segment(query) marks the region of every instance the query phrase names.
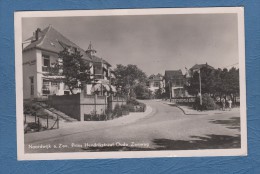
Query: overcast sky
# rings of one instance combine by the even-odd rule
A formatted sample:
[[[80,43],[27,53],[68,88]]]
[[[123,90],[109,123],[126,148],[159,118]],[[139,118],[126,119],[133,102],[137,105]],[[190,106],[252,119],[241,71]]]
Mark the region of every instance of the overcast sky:
[[[86,50],[91,40],[93,46],[97,51],[97,56],[104,58],[114,67],[118,64],[135,64],[144,71],[147,75],[160,73],[164,74],[164,70],[175,70],[182,69],[184,74],[185,67],[189,68],[196,64],[207,63],[216,68],[222,68],[226,66],[238,63],[238,43],[237,14],[194,14],[190,15],[184,14],[178,15],[173,15],[128,16],[84,17],[36,18],[24,18],[22,22],[22,28],[23,40],[29,38],[38,27],[44,29],[50,24],[58,31],[82,48]]]

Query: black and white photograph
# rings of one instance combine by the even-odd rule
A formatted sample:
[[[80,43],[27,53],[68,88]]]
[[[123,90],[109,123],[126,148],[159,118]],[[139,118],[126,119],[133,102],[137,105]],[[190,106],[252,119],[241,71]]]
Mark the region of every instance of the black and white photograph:
[[[108,158],[174,157],[197,156],[236,156],[247,155],[246,116],[246,97],[244,31],[244,8],[236,7],[216,8],[186,8],[99,10],[57,11],[39,11],[15,12],[16,96],[18,160]]]

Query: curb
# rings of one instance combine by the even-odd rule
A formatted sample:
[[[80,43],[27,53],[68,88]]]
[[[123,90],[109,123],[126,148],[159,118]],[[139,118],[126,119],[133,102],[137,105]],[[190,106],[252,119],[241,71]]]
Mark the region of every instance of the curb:
[[[177,105],[174,105],[181,110],[182,110],[182,112],[186,115],[210,115],[205,113],[200,114],[194,113],[186,113],[184,109]]]
[[[186,115],[208,115],[210,114],[202,113],[204,114],[190,113],[186,113],[184,109],[178,105],[173,103],[165,103],[163,104],[167,104],[171,106],[174,106],[178,108]]]
[[[174,103],[166,102],[162,102],[165,104],[169,105],[170,106],[174,106],[178,108],[186,115],[220,115],[224,113],[225,112],[221,112],[207,113],[187,113],[183,108],[178,105]]]

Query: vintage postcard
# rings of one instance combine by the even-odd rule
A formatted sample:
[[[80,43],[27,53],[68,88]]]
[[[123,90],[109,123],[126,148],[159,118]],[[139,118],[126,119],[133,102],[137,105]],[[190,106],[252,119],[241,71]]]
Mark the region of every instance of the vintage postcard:
[[[18,160],[92,159],[113,158],[179,157],[214,156],[236,156],[247,155],[246,102],[244,17],[244,9],[240,7],[216,8],[189,8],[94,10],[49,11],[33,11],[15,12],[15,46],[16,80],[17,139]]]

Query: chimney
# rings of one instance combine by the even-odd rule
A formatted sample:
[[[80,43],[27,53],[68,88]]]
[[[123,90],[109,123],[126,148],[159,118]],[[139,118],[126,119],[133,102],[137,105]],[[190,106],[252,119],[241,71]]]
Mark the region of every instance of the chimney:
[[[35,37],[36,41],[38,40],[40,36],[41,30],[42,29],[38,28],[37,29],[35,33]]]

